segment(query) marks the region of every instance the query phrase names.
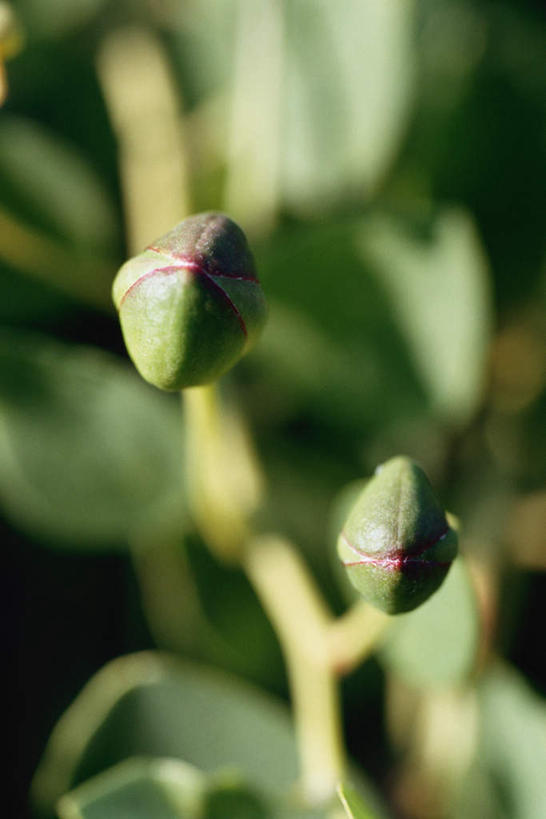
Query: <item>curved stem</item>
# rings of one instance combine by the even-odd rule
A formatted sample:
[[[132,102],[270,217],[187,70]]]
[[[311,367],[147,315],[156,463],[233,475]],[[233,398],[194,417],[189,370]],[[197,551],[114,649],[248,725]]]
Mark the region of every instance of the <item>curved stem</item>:
[[[256,591],[276,631],[285,657],[290,685],[302,772],[302,789],[305,803],[319,806],[333,797],[337,783],[343,779],[346,765],[342,739],[340,711],[336,677],[356,667],[373,648],[390,618],[359,602],[341,618],[333,617],[303,560],[291,543],[277,535],[253,535],[249,519],[261,497],[261,473],[254,462],[251,445],[241,437],[242,424],[233,407],[220,411],[217,388],[213,386],[185,390],[187,441],[188,485],[196,522],[213,551],[222,559],[239,560]]]
[[[376,647],[393,619],[364,601],[360,600],[353,605],[347,612],[330,623],[326,632],[327,648],[330,666],[338,675],[343,675],[355,669]]]
[[[338,782],[342,779],[345,766],[336,680],[330,667],[325,639],[329,618],[329,614],[303,563],[291,545],[279,537],[271,535],[253,539],[249,546],[243,564],[278,634],[286,659],[292,696],[302,769],[302,788],[305,801],[311,804],[320,804],[331,798]]]

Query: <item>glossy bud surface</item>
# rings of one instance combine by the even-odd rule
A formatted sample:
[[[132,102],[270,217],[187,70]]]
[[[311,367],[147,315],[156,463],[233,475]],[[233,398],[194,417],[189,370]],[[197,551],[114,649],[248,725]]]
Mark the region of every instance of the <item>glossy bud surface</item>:
[[[408,457],[398,456],[381,465],[362,491],[353,507],[338,539],[338,554],[352,584],[367,601],[389,614],[404,613],[416,608],[440,587],[457,552],[457,534],[448,524],[445,513],[434,496],[431,486],[423,470]]]
[[[118,310],[124,338],[129,354],[143,378],[161,389],[174,390],[211,383],[231,368],[254,343],[265,323],[266,307],[262,289],[256,275],[254,261],[243,232],[230,218],[218,212],[207,212],[187,218],[137,256],[124,264],[119,271],[113,284],[113,299]]]

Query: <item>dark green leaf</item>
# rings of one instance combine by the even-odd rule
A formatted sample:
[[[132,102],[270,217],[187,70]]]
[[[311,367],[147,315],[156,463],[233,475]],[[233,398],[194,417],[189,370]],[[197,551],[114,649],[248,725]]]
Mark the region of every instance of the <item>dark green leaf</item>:
[[[196,768],[179,760],[171,759],[145,759],[133,758],[115,766],[93,778],[61,798],[59,802],[58,812],[61,819],[152,819],[202,819],[201,809],[207,780]]]
[[[59,797],[71,787],[130,756],[163,756],[185,760],[206,772],[229,766],[240,770],[249,784],[267,793],[286,791],[293,785],[298,773],[297,755],[287,712],[258,691],[227,676],[164,655],[148,653],[129,656],[110,663],[91,680],[58,724],[52,736],[34,783],[35,801],[43,807],[52,806]]]
[[[281,705],[247,684],[218,672],[159,653],[141,653],[112,661],[90,681],[56,726],[34,780],[32,794],[36,808],[49,812],[63,793],[130,756],[165,757],[186,761],[208,774],[228,769],[241,772],[241,779],[248,791],[244,797],[224,778],[218,778],[216,786],[243,808],[254,811],[270,809],[275,819],[323,819],[323,811],[307,811],[297,804],[296,782],[299,772],[296,746],[288,713]],[[212,801],[214,806],[221,797],[219,793]]]
[[[5,114],[0,124],[0,201],[9,207],[27,223],[57,235],[73,245],[85,247],[90,251],[106,251],[112,246],[117,225],[116,213],[102,181],[81,155],[60,137],[48,131],[40,123]]]
[[[159,523],[167,528],[175,521],[180,525],[182,457],[180,415],[170,401],[146,385],[124,365],[104,353],[85,347],[69,347],[42,336],[4,333],[0,337],[0,406],[2,411],[0,427],[0,497],[7,512],[23,527],[55,541],[96,546],[121,540]]]

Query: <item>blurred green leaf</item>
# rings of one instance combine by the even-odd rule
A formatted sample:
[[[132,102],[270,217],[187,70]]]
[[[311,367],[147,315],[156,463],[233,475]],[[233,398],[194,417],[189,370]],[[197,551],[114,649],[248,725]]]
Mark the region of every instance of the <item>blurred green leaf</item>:
[[[345,783],[341,783],[338,787],[337,791],[342,804],[345,810],[346,815],[351,819],[374,819],[375,814],[367,807],[359,793],[351,786]]]
[[[37,122],[6,114],[0,122],[0,200],[28,223],[57,235],[76,246],[82,246],[91,251],[107,251],[112,248],[118,226],[116,213],[101,179],[76,149],[59,136],[49,131]]]
[[[301,213],[323,212],[347,198],[361,201],[369,198],[382,181],[398,151],[411,111],[414,84],[413,3],[406,0],[345,0],[342,6],[325,0],[284,0],[279,4],[249,0],[202,0],[185,4],[176,19],[177,54],[191,97],[224,93],[227,101],[219,108],[212,132],[226,129],[225,119],[231,112],[231,139],[213,143],[230,166],[242,158],[251,163],[259,180],[270,181],[271,161],[274,165],[272,185],[284,204]],[[258,86],[252,72],[237,72],[241,62],[259,39],[273,51],[266,54],[267,68]],[[271,114],[271,127],[255,142],[259,124],[243,101],[255,98],[257,106],[263,104],[259,94],[265,94],[268,106],[261,119]],[[244,180],[245,162],[241,162],[237,183],[257,195],[261,194]],[[278,21],[282,43],[271,33]],[[245,28],[247,18],[256,19],[249,33]],[[259,26],[272,15],[264,31]]]
[[[266,805],[256,794],[245,788],[243,784],[234,777],[221,777],[216,785],[213,780],[206,794],[203,815],[203,819],[243,819],[297,819],[290,809],[280,805],[271,810]]]
[[[182,500],[182,434],[179,414],[168,398],[150,388],[124,365],[105,353],[90,348],[65,346],[43,336],[4,332],[0,337],[0,497],[7,513],[22,527],[57,543],[97,545],[123,540],[147,528],[181,526]]]
[[[544,776],[544,766],[546,750],[546,708],[543,698],[539,697],[515,669],[498,662],[483,675],[477,689],[480,712],[478,744],[475,755],[461,784],[460,791],[449,817],[457,819],[541,819],[546,813],[546,780]]]
[[[467,569],[460,557],[453,564],[443,585],[428,601],[413,612],[395,617],[380,656],[387,668],[408,683],[419,686],[450,685],[463,681],[474,667],[478,645],[480,624],[476,598]]]
[[[487,268],[481,246],[471,219],[462,211],[448,211],[433,219],[429,226],[423,225],[420,233],[408,223],[392,218],[373,215],[364,225],[359,239],[362,257],[375,271],[390,298],[392,306],[413,357],[438,413],[446,420],[463,423],[476,410],[484,389],[486,358],[490,341],[491,307]]]
[[[394,419],[422,412],[425,405],[423,393],[388,299],[380,283],[361,260],[358,248],[360,234],[366,221],[351,220],[346,222],[293,228],[275,234],[268,245],[259,249],[258,257],[259,267],[271,307],[270,319],[260,342],[252,355],[259,367],[257,375],[264,383],[264,390],[271,390],[273,406],[282,400],[301,406],[337,427],[349,426],[361,431],[371,424],[385,425]]]
[[[366,198],[377,187],[395,156],[406,126],[412,100],[414,70],[413,33],[413,3],[402,0],[346,0],[342,5],[325,0],[304,0],[296,3],[285,2],[286,57],[281,134],[281,182],[283,191],[290,206],[307,211],[321,211],[342,197]]]
[[[134,758],[120,763],[83,784],[60,799],[58,809],[60,819],[152,819],[203,819],[201,810],[207,779],[194,767],[176,759],[146,759]]]
[[[59,722],[52,735],[34,782],[34,796],[37,804],[47,809],[69,788],[131,755],[172,757],[185,760],[206,772],[229,766],[239,769],[250,784],[267,793],[288,790],[296,779],[298,770],[296,749],[287,712],[258,691],[227,676],[161,654],[143,653],[122,658],[110,663],[91,680]]]
[[[266,800],[247,787],[238,773],[231,769],[208,775],[188,763],[172,758],[141,758],[133,757],[98,774],[62,797],[58,804],[59,819],[155,819],[251,819],[326,819],[324,811],[299,808],[290,805],[286,799]]]
[[[106,0],[48,0],[47,4],[40,0],[18,0],[17,6],[26,30],[30,38],[47,37],[58,37],[66,34],[86,24],[99,10]]]
[[[546,813],[546,778],[544,774],[546,758],[546,708],[543,700],[536,695],[522,677],[515,671],[499,665],[485,677],[481,686],[482,723],[480,757],[484,759],[500,802],[504,807],[506,815],[520,819],[538,819]]]
[[[322,817],[323,811],[308,811],[291,804],[291,793],[298,775],[297,753],[288,712],[274,701],[248,685],[226,675],[158,653],[141,653],[112,661],[90,681],[54,729],[33,784],[33,800],[38,809],[46,814],[67,790],[130,756],[165,757],[184,760],[210,774],[228,768],[240,772],[251,791],[255,790],[274,805],[274,815],[286,819]],[[257,800],[244,798],[240,804],[255,805]]]

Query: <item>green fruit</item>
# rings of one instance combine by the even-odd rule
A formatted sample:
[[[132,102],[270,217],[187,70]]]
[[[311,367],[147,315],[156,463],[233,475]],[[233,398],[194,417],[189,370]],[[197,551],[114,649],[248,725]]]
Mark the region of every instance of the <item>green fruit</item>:
[[[407,457],[399,456],[388,461],[378,468],[357,499],[338,539],[338,554],[351,582],[366,600],[391,615],[411,611],[431,596],[441,585],[457,552],[457,534],[448,524],[445,513],[435,498],[429,482],[423,470]]]
[[[213,382],[233,366],[256,340],[265,323],[266,307],[262,289],[256,275],[254,261],[243,232],[233,221],[222,213],[208,212],[189,217],[151,245],[142,253],[124,264],[119,271],[113,285],[113,300],[119,312],[123,335],[129,354],[143,378],[161,389],[174,390]]]

